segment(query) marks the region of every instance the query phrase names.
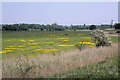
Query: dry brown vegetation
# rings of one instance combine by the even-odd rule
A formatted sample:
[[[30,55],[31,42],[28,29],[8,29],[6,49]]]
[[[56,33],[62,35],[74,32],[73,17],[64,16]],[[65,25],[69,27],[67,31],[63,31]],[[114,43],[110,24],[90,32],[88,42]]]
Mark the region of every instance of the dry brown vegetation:
[[[46,77],[59,73],[65,72],[69,70],[76,69],[74,68],[80,67],[91,64],[96,63],[102,61],[103,61],[108,58],[112,56],[117,56],[118,54],[118,44],[113,44],[112,46],[108,47],[103,47],[95,48],[97,47],[91,48],[87,48],[81,51],[78,50],[66,52],[62,52],[59,54],[51,55],[53,54],[44,54],[44,56],[31,57],[27,58],[26,58],[22,56],[17,59],[5,60],[1,63],[3,63],[2,70],[2,77],[5,78],[18,78],[23,77],[25,78],[30,77],[28,78],[42,77],[40,76]]]

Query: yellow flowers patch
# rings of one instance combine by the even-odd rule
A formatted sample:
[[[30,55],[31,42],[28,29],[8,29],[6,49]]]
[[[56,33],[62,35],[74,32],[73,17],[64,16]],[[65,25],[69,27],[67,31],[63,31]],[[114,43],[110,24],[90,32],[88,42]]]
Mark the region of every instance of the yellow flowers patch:
[[[73,45],[80,50],[81,50],[88,47],[90,48],[95,46],[95,43],[87,42],[78,42]]]
[[[7,48],[3,48],[6,50],[2,50],[0,53],[9,53],[14,51],[12,50],[19,50],[17,49],[22,50],[26,50],[22,48],[25,48],[25,46],[10,46]]]
[[[59,39],[70,39],[68,38],[56,38]]]
[[[34,40],[27,40],[30,42],[34,42]]]
[[[2,50],[0,53],[7,53],[14,52],[12,50]]]
[[[24,46],[17,46],[21,48],[26,47]]]
[[[67,40],[62,40],[65,41],[69,41]]]
[[[7,49],[21,49],[19,48],[4,48]]]
[[[39,43],[26,43],[29,45],[37,45],[41,43]]]
[[[27,42],[24,40],[19,40],[22,42]]]
[[[15,46],[8,46],[11,47],[17,47]]]
[[[87,42],[77,42],[81,44],[86,44],[95,45],[95,43]]]
[[[62,47],[70,46],[68,47],[73,46],[75,45],[73,45],[56,45],[59,46],[64,46]]]
[[[25,40],[19,40],[22,42],[28,42]],[[27,40],[30,42],[34,42],[34,40]]]
[[[5,46],[2,47],[4,47],[2,52],[0,52],[1,53],[6,53],[10,54],[7,52],[11,52],[16,54],[15,52],[19,53],[19,54],[23,53],[21,54],[28,53],[28,54],[31,53],[29,54],[34,53],[50,53],[59,51],[63,50],[67,50],[68,48],[68,50],[72,48],[74,49],[74,45],[76,42],[77,44],[77,41],[80,46],[81,44],[85,44],[85,46],[90,47],[94,47],[95,45],[95,43],[90,42],[78,42],[79,41],[77,40],[83,41],[81,40],[85,41],[83,40],[87,41],[91,41],[91,37],[88,35],[87,37],[86,34],[78,33],[72,34],[74,33],[67,34],[69,33],[61,33],[61,32],[59,33],[55,34],[57,33],[51,34],[52,33],[46,34],[45,35],[45,37],[44,34],[41,35],[44,36],[43,38],[41,37],[39,37],[35,38],[35,36],[27,38],[15,38],[13,39],[11,38],[3,40],[3,43],[5,43]],[[84,35],[82,36],[77,36],[79,35]],[[10,42],[7,42],[8,41]]]

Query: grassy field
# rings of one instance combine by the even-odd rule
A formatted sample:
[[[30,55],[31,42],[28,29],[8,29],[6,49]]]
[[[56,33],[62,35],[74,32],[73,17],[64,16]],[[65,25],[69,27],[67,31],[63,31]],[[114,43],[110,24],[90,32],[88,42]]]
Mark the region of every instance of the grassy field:
[[[15,57],[19,57],[17,56],[22,55],[29,57],[28,56],[32,55],[32,56],[37,54],[40,55],[47,53],[47,54],[50,53],[56,54],[54,53],[58,52],[59,53],[61,51],[67,51],[75,49],[74,44],[78,42],[84,41],[85,42],[92,42],[91,37],[90,39],[89,34],[90,32],[83,31],[77,32],[70,31],[66,32],[3,32],[2,35],[3,35],[2,42],[3,46],[2,44],[2,50],[4,51],[3,58],[8,57],[6,58],[13,57],[11,58]]]
[[[112,37],[111,35],[111,39],[113,43],[114,44],[110,47],[104,47],[96,48],[95,45],[89,45],[89,47],[81,51],[77,50],[74,46],[75,43],[84,41],[85,42],[89,42],[94,43],[91,38],[89,34],[90,34],[90,31],[75,31],[77,32],[72,31],[48,32],[38,32],[40,31],[32,32],[31,31],[25,32],[9,32],[6,31],[2,32],[2,50],[3,70],[3,74],[2,74],[4,78],[13,78],[26,77],[30,78],[30,77],[34,78],[45,77],[70,77],[87,78],[91,76],[92,77],[117,77],[117,70],[118,64],[117,66],[118,57],[117,59],[118,53],[118,47],[119,37],[114,36]],[[114,71],[111,73],[108,69],[108,68]],[[112,60],[114,62],[109,62]],[[92,69],[95,68],[94,70]],[[102,75],[99,74],[104,74]]]

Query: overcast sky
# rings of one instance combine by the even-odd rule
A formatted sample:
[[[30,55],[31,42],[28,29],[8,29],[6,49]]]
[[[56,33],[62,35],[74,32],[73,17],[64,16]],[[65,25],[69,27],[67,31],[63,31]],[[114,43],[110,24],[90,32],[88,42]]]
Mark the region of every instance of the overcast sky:
[[[110,24],[112,19],[113,21],[114,19],[114,23],[118,22],[118,3],[116,2],[3,2],[2,5],[2,23],[5,24],[23,23],[28,23],[33,24],[31,23],[42,24],[51,24],[55,22],[59,24],[65,25],[69,25],[74,24],[72,25],[85,24]]]

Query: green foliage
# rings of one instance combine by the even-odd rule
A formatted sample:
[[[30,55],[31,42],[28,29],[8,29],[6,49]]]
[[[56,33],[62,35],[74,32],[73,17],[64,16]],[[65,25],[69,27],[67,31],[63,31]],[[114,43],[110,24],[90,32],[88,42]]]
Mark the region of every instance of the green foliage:
[[[120,30],[119,30],[117,31],[116,32],[116,33],[120,33]]]
[[[75,32],[78,28],[78,26],[72,26],[72,28]]]
[[[97,47],[102,46],[110,46],[112,44],[110,40],[110,37],[102,30],[98,30],[100,29],[96,30],[95,30],[90,33],[92,34],[90,34],[95,42]]]
[[[92,25],[88,28],[91,30],[97,29],[96,28],[96,26],[94,25]]]
[[[82,43],[76,43],[74,46],[80,50],[84,49],[85,47],[85,45],[82,40]]]
[[[65,29],[62,25],[62,28],[59,24],[58,26],[57,23],[53,23],[52,25],[48,24],[47,25],[41,24],[43,25],[37,24],[27,24],[21,23],[23,24],[13,24],[7,25],[9,24],[5,25],[1,25],[3,26],[2,29],[4,31],[26,31],[30,30],[31,31],[64,31]]]
[[[120,23],[118,23],[114,25],[115,30],[116,29],[120,29]]]

